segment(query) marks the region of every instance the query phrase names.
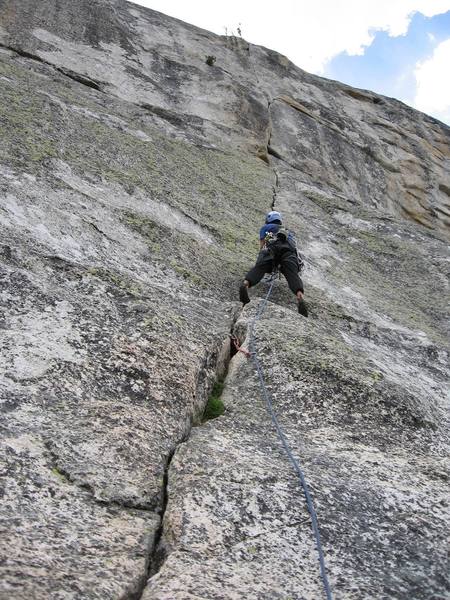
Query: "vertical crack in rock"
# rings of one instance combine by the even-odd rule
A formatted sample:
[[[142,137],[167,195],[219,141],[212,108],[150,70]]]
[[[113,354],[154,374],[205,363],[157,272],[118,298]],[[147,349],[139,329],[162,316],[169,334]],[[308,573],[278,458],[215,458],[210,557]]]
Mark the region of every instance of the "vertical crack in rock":
[[[275,183],[273,187],[273,193],[272,197],[271,210],[275,210],[275,204],[276,204],[279,187],[279,178],[277,170],[273,167],[271,168],[273,169],[275,176]]]
[[[268,128],[267,135],[266,150],[268,155],[270,154],[271,146],[272,130],[273,126],[271,116],[271,105],[273,101],[274,100],[269,100],[267,109],[268,111]]]
[[[180,445],[186,443],[189,439],[193,425],[197,424],[198,415],[193,415],[191,424],[183,438],[179,441],[168,455],[164,471],[162,492],[161,495],[161,504],[157,512],[160,518],[160,524],[156,532],[153,547],[148,560],[146,576],[142,578],[142,582],[139,586],[138,591],[127,597],[121,600],[139,600],[142,596],[149,579],[158,573],[163,565],[168,555],[163,543],[164,531],[164,518],[168,502],[168,485],[170,468],[172,460]],[[231,360],[237,352],[230,340],[228,335],[224,340],[221,349],[217,354],[215,368],[215,377],[205,385],[205,378],[203,377],[200,369],[198,375],[199,382],[196,394],[203,396],[202,406],[203,410],[208,400],[209,395],[215,382],[221,378],[226,382],[229,364]],[[243,339],[242,332],[239,334],[235,334],[235,325],[239,317],[241,311],[235,311],[230,328],[230,335],[235,335],[239,340]],[[206,359],[205,363],[207,363],[209,357],[216,355],[217,349],[216,344]]]
[[[165,551],[161,541],[163,535],[164,517],[167,506],[168,498],[167,487],[168,489],[168,475],[172,459],[179,445],[187,440],[190,434],[190,429],[184,440],[180,441],[178,445],[172,450],[168,456],[164,470],[163,483],[161,506],[157,513],[160,518],[160,524],[155,534],[154,543],[147,562],[147,571],[145,575],[142,579],[136,593],[131,595],[127,598],[121,600],[139,600],[143,594],[149,578],[156,574],[160,569],[166,557]]]
[[[268,156],[272,155],[273,156],[280,159],[281,157],[275,152],[271,146],[271,142],[273,129],[273,124],[271,116],[271,105],[275,99],[273,99],[268,101],[268,132],[266,150]],[[279,188],[279,176],[277,171],[274,166],[270,164],[270,160],[268,158],[268,163],[274,173],[275,177],[275,183],[273,189],[272,201],[270,210],[274,210],[277,199],[277,196]]]

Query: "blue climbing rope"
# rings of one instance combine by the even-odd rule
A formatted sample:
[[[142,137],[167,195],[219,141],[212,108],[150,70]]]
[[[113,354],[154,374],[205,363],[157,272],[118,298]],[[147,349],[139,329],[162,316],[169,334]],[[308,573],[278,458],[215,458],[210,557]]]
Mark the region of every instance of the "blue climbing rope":
[[[321,576],[327,600],[332,600],[332,596],[326,570],[324,554],[321,543],[318,520],[317,516],[304,474],[299,463],[293,454],[288,441],[280,424],[274,410],[271,395],[265,384],[263,371],[257,355],[254,332],[255,326],[263,314],[269,300],[276,278],[277,272],[274,272],[271,277],[269,289],[265,297],[260,303],[258,309],[249,326],[249,350],[257,371],[262,394],[266,402],[272,420],[284,449],[298,476],[303,490],[309,512],[311,517],[312,527],[316,542],[319,559]]]

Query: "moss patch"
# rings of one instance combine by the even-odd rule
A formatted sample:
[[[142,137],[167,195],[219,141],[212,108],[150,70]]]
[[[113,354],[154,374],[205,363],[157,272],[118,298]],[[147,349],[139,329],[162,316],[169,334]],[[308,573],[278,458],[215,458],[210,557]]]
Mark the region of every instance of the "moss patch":
[[[217,418],[223,414],[225,410],[225,407],[221,398],[222,393],[224,388],[224,381],[217,381],[214,385],[205,408],[202,419],[202,422],[205,422],[211,419]]]

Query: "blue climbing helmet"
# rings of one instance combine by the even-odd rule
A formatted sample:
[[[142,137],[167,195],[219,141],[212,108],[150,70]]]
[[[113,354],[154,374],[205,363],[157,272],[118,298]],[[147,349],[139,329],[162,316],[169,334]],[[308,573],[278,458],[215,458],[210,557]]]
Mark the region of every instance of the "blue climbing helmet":
[[[266,224],[269,224],[278,221],[282,224],[282,218],[281,213],[280,213],[276,211],[270,211],[266,216]]]

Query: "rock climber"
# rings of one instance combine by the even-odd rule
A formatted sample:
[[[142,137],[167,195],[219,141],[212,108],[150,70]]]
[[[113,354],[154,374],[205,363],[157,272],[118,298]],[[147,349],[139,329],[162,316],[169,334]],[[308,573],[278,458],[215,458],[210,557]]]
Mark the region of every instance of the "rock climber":
[[[260,249],[255,266],[247,273],[239,291],[240,300],[244,305],[250,302],[248,289],[260,282],[264,275],[272,272],[277,266],[287,281],[290,289],[296,295],[298,304],[298,311],[302,316],[308,317],[307,305],[304,300],[304,290],[302,281],[299,275],[301,263],[292,233],[283,227],[281,214],[276,211],[270,211],[266,217],[265,224],[261,227],[259,236],[260,242]]]

